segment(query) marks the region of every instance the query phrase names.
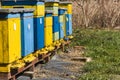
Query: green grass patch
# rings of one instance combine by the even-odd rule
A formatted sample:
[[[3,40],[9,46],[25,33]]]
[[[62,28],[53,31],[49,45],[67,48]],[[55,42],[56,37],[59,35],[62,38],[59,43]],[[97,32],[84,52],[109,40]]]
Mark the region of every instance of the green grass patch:
[[[94,60],[92,62],[86,63],[83,69],[84,69],[84,74],[80,76],[80,80],[119,80],[120,78],[119,79],[116,77],[114,76],[118,76],[119,78],[120,72],[120,32],[118,31],[114,31],[100,30],[84,29],[76,29],[74,33],[74,37],[72,45],[73,46],[77,45],[84,46],[86,47],[86,51],[84,55],[85,56],[90,57]]]

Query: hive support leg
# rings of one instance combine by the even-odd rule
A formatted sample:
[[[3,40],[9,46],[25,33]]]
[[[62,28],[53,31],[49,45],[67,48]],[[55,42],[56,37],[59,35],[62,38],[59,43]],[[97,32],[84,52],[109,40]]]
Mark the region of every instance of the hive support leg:
[[[46,63],[50,61],[51,52],[50,54],[49,52],[47,56],[46,54],[46,56],[43,61],[45,62],[43,63]]]
[[[15,75],[12,79],[12,80],[16,80]]]
[[[49,57],[50,59],[49,60],[54,56],[57,49],[56,49],[52,51],[50,56]]]
[[[62,44],[62,49],[63,53],[65,50],[65,46],[66,45]]]
[[[68,48],[70,48],[70,43],[68,41]]]
[[[49,56],[45,58],[45,63],[46,63],[50,60],[50,56]]]
[[[29,70],[29,71],[33,71],[33,73],[35,69],[35,65],[32,65]]]
[[[30,78],[32,79],[34,77],[35,65],[31,65],[33,66],[28,70],[32,72],[34,73],[31,73]]]
[[[25,71],[23,74],[23,76],[28,76],[31,80],[33,78],[35,67],[34,63],[28,70],[29,71]]]
[[[52,54],[51,59],[56,53],[57,55],[57,48]]]

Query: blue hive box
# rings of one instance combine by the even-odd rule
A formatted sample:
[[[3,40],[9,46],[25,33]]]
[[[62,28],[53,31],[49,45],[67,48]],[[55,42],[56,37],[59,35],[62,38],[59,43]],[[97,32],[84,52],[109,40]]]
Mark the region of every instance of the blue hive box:
[[[67,36],[72,35],[72,15],[70,14],[66,14],[66,34]]]
[[[53,36],[54,34],[53,39],[54,41],[59,40],[59,17],[57,16],[53,16]]]
[[[34,17],[34,44],[35,50],[38,50],[44,47],[44,17]]]
[[[22,38],[21,43],[21,48],[22,46],[21,50],[22,48],[22,56],[25,56],[33,52],[34,52],[34,35],[33,22],[33,13],[31,12],[25,12],[27,13],[22,13],[21,16],[21,40]]]
[[[64,14],[66,10],[66,9],[59,8],[61,9],[58,10],[59,14],[59,38],[62,39],[64,38],[65,34],[64,35],[65,29],[64,30],[65,25],[64,23],[65,21],[64,15],[66,14]]]

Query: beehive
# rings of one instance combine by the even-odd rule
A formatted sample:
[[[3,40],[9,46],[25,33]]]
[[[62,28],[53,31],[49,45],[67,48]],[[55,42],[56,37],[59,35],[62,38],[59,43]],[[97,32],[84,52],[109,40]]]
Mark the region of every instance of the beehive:
[[[53,24],[52,23],[53,19],[52,18],[52,13],[54,12],[47,10],[45,14],[45,30],[44,28],[45,32],[45,37],[44,35],[45,39],[45,46],[48,46],[52,44],[53,40],[52,28]]]
[[[17,2],[13,1],[4,1],[0,4],[2,4],[2,8],[34,8],[35,9],[34,14],[34,16],[44,16],[45,12],[44,11],[45,9],[44,2],[32,1],[15,1]]]
[[[34,44],[35,50],[38,50],[43,48],[44,46],[44,17],[40,16],[42,17],[38,16],[34,16]]]
[[[66,17],[65,21],[66,19],[66,36],[71,36],[72,34],[72,3],[70,2],[65,1],[67,2],[60,2],[60,7],[62,8],[66,8],[67,10]]]
[[[59,37],[60,35],[60,39],[63,39],[66,35],[66,16],[65,18],[66,14],[65,14],[67,9],[63,8],[59,8],[59,20],[60,32]]]
[[[24,9],[27,10],[23,12],[25,13],[21,13],[21,43],[22,49],[21,47],[22,51],[22,55],[23,57],[33,52],[34,52],[34,31],[33,18],[33,10],[29,9],[30,10]]]
[[[70,14],[66,14],[66,34],[67,36],[72,35],[72,15]]]
[[[10,63],[14,61],[19,59],[20,57],[21,59],[21,40],[20,33],[21,35],[20,30],[21,30],[20,25],[21,27],[20,22],[20,14],[18,12],[20,11],[17,9],[0,9],[0,64],[5,64]]]
[[[59,17],[57,16],[53,16],[53,41],[55,41],[59,40]]]
[[[72,3],[67,1],[63,2],[60,2],[59,6],[60,4],[60,8],[66,8],[67,10],[67,14],[72,14]]]
[[[47,1],[49,0],[45,1],[45,9],[48,10],[52,10],[53,12],[53,40],[54,42],[58,40],[59,40],[59,22],[58,11],[59,5],[59,1]]]

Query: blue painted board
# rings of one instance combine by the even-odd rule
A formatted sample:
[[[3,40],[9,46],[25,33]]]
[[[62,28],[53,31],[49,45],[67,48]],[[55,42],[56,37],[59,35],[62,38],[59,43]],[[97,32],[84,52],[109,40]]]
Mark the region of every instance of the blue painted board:
[[[66,10],[67,9],[60,9],[58,10],[59,16],[59,38],[62,39],[63,39],[65,35],[64,34],[64,17],[61,16],[64,15],[64,14]],[[61,19],[62,19],[62,20],[61,21]]]
[[[67,36],[72,35],[72,15],[70,14],[66,14],[66,34]]]
[[[44,46],[44,17],[34,17],[34,46],[35,50],[38,50],[43,48]]]
[[[54,41],[59,40],[59,16],[53,16],[53,39]]]
[[[34,52],[34,35],[33,22],[33,16],[29,16],[29,15],[33,15],[33,13],[25,13],[21,14],[21,45],[22,55],[23,57],[33,52]],[[27,15],[30,17],[25,16]]]
[[[57,16],[53,16],[53,34],[55,32],[59,32],[59,17]]]
[[[62,39],[64,38],[64,31],[63,26],[63,22],[59,22],[59,38]]]

